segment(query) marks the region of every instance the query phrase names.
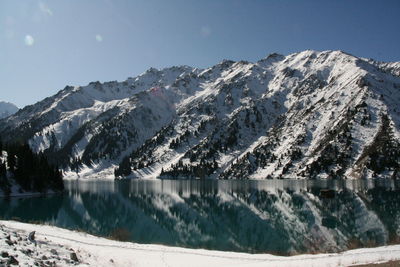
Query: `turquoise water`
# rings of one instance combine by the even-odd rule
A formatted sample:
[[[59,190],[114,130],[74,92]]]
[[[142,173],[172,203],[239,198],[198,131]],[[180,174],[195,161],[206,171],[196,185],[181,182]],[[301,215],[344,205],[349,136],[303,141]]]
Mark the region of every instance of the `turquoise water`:
[[[181,181],[158,180],[154,181],[122,180],[120,181],[65,181],[66,191],[63,195],[41,197],[0,199],[0,214],[3,219],[15,219],[27,222],[36,221],[70,229],[77,229],[101,236],[115,236],[118,232],[122,238],[133,242],[172,245],[185,247],[260,253],[266,252],[280,254],[286,254],[310,252],[332,252],[356,247],[375,246],[398,242],[400,234],[400,201],[399,182],[392,180],[366,181],[307,181],[289,180],[243,181],[236,180],[212,181],[187,180]]]

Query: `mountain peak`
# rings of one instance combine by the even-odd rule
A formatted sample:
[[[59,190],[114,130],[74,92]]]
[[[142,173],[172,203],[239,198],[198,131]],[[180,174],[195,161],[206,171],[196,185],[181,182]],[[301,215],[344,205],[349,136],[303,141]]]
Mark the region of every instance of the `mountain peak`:
[[[69,88],[32,106],[26,108],[0,125],[0,135],[7,141],[16,139],[28,142],[35,151],[41,151],[64,168],[68,176],[73,177],[84,172],[102,176],[148,178],[250,178],[259,179],[276,178],[399,177],[400,173],[398,169],[400,156],[400,113],[400,77],[396,75],[398,69],[396,64],[367,61],[341,51],[320,51],[309,50],[285,56],[274,53],[256,63],[226,60],[204,70],[183,66],[176,66],[160,69],[152,68],[140,75],[122,82],[92,83],[77,90]]]
[[[0,101],[0,119],[3,118],[7,117],[14,114],[15,113],[20,109],[15,105],[11,103],[3,101]]]

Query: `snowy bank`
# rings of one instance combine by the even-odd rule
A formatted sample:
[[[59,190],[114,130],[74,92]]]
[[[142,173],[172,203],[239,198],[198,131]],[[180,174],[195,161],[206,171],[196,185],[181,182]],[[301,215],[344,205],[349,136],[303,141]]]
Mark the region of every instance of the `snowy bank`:
[[[351,250],[343,253],[332,254],[302,255],[287,257],[264,254],[252,254],[216,251],[211,251],[200,249],[189,249],[156,245],[144,245],[127,242],[119,242],[93,236],[85,233],[72,231],[50,226],[29,224],[10,221],[0,221],[0,261],[6,262],[12,259],[18,261],[19,266],[32,266],[36,263],[43,266],[105,266],[183,266],[216,266],[220,267],[227,266],[264,266],[348,266],[357,264],[374,263],[400,259],[400,245]],[[36,245],[27,238],[31,231],[36,231],[35,236]]]

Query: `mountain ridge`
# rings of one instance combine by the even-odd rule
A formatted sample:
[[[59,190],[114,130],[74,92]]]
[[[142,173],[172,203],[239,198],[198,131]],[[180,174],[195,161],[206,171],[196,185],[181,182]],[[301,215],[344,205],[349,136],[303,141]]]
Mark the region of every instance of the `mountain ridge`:
[[[152,68],[137,77],[120,82],[93,82],[81,87],[66,87],[55,95],[24,109],[1,121],[0,134],[5,141],[17,140],[28,142],[35,151],[42,151],[64,168],[67,177],[96,175],[100,177],[118,177],[153,178],[218,178],[222,179],[311,178],[322,178],[399,177],[400,104],[400,62],[388,63],[359,58],[341,51],[321,51],[307,50],[286,56],[274,54],[255,62],[225,60],[209,68],[201,69],[186,66],[165,68],[160,70]]]

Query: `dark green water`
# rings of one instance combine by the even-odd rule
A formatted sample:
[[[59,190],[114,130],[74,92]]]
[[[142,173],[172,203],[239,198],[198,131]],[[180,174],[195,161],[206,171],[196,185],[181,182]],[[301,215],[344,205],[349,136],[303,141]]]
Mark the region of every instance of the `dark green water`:
[[[0,199],[0,214],[3,219],[15,219],[27,222],[36,221],[71,229],[80,229],[96,235],[109,236],[116,232],[122,232],[123,237],[138,243],[152,243],[186,247],[249,252],[267,252],[281,254],[337,251],[356,247],[375,246],[398,242],[400,238],[400,184],[393,180],[365,181],[299,181],[295,180],[241,181],[148,181],[131,180],[127,181],[97,181],[65,182],[66,194],[43,197]],[[331,188],[332,191],[320,191]]]

